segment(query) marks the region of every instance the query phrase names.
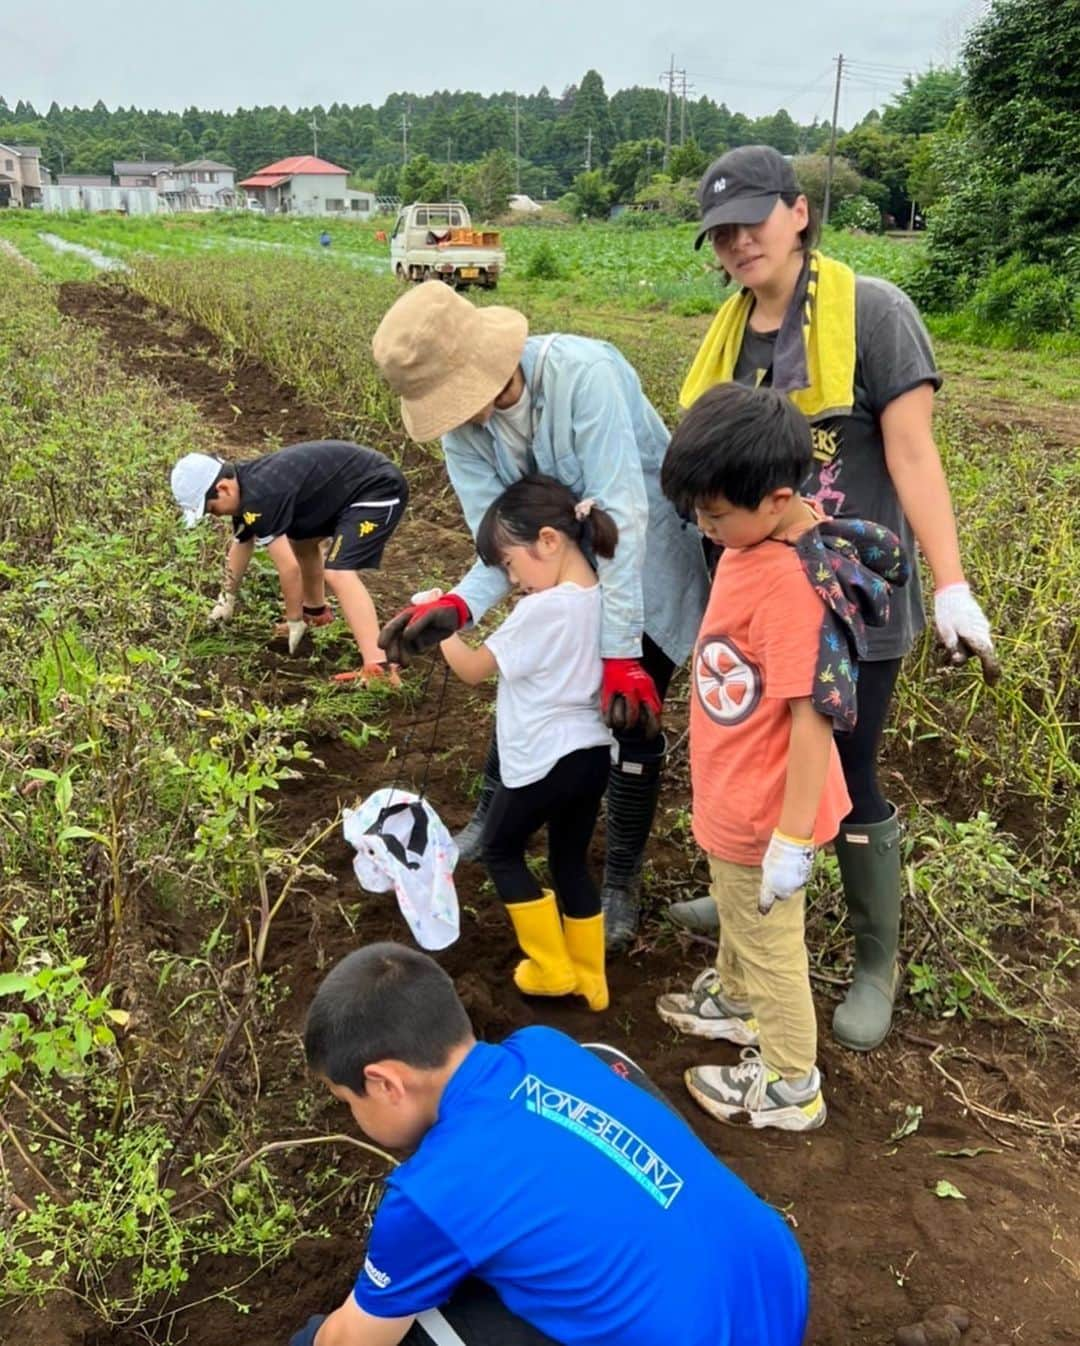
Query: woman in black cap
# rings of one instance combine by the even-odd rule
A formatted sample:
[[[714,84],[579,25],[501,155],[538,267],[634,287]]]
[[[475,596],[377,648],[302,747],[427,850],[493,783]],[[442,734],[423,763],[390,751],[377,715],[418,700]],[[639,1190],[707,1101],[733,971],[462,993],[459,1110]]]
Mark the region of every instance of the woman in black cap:
[[[683,385],[679,400],[686,407],[717,381],[771,386],[787,394],[812,422],[814,461],[803,491],[828,515],[851,515],[880,522],[899,534],[913,558],[917,540],[934,578],[934,625],[954,664],[976,655],[988,680],[997,674],[989,623],[964,579],[950,494],[931,429],[933,395],[941,383],[927,333],[909,297],[887,281],[859,275],[813,249],[813,218],[789,161],[768,146],[742,146],[714,161],[697,189],[703,218],[695,247],[708,240],[721,267],[742,288],[721,306]],[[901,878],[897,810],[883,796],[877,777],[877,753],[901,661],[926,623],[917,568],[906,588],[895,592],[889,625],[869,632],[870,653],[860,666],[857,728],[836,740],[853,806],[835,843],[855,945],[854,983],[832,1019],[835,1037],[853,1050],[871,1050],[889,1032],[896,981]],[[673,918],[697,931],[717,928],[711,897],[673,906]],[[718,1007],[707,1002],[715,987],[700,985],[686,997],[689,1019],[701,1015],[703,1036],[712,1036]]]

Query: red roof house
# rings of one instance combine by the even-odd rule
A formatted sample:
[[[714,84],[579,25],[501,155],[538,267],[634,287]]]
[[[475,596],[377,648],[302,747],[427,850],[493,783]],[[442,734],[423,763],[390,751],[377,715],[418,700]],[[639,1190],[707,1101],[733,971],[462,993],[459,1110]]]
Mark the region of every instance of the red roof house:
[[[367,214],[374,208],[374,198],[367,204],[370,194],[350,191],[346,185],[348,170],[313,155],[301,155],[283,159],[267,166],[238,184],[257,200],[269,214],[278,212],[314,215],[343,213],[347,211]]]

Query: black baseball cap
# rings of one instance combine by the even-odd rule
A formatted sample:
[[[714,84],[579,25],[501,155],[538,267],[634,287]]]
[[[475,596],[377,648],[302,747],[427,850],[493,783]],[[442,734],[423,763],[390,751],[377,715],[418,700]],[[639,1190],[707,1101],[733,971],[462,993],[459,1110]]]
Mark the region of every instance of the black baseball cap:
[[[716,226],[726,224],[755,225],[767,218],[782,194],[799,194],[800,189],[791,163],[773,147],[751,144],[733,149],[714,161],[705,172],[698,186],[697,195],[702,214],[701,227],[694,244],[695,249],[699,249],[708,232]]]

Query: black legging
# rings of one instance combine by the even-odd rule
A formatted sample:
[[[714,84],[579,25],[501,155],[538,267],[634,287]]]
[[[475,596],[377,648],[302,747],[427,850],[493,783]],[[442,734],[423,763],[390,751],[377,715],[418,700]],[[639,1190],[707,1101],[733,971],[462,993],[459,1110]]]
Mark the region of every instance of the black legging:
[[[587,854],[610,771],[610,750],[606,745],[576,750],[559,759],[543,779],[517,789],[498,784],[484,824],[483,856],[501,901],[510,904],[536,900],[543,890],[526,863],[525,850],[532,835],[547,823],[549,870],[562,913],[578,920],[594,916],[600,911],[600,895],[588,871]]]
[[[884,821],[891,815],[891,807],[881,791],[877,773],[877,762],[881,739],[901,663],[900,659],[859,663],[857,688],[858,702],[857,725],[851,733],[838,733],[835,738],[852,807],[844,822],[868,824]]]

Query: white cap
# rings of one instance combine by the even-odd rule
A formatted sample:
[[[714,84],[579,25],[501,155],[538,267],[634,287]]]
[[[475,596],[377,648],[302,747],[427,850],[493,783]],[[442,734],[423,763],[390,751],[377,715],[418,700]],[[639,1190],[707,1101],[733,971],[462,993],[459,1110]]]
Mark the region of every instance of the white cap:
[[[223,465],[220,459],[201,453],[189,453],[176,462],[171,475],[171,487],[173,494],[183,513],[185,525],[190,528],[196,525],[205,512],[207,494],[219,475]]]

